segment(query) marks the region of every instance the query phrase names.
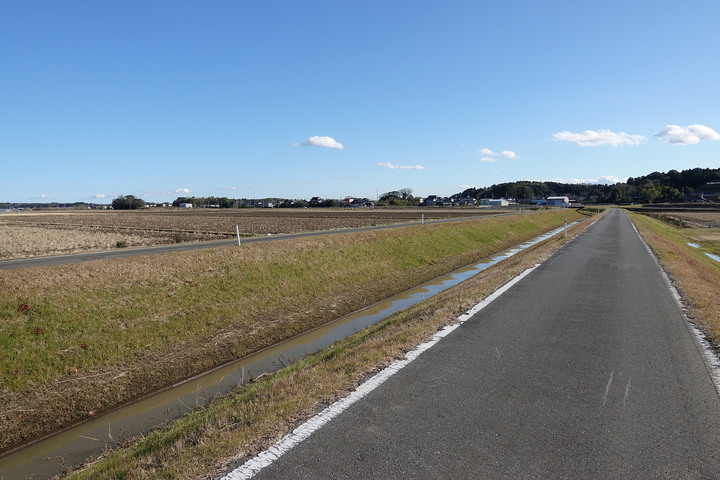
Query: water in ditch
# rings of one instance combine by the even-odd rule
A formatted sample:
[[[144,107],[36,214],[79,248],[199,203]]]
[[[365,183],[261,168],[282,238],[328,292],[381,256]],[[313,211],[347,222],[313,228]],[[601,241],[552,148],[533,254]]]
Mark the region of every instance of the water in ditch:
[[[76,466],[93,456],[115,447],[125,439],[138,435],[169,420],[173,420],[218,396],[231,392],[240,385],[265,373],[273,372],[303,357],[384,319],[392,314],[439,293],[468,279],[491,266],[563,231],[561,227],[472,265],[462,268],[321,327],[210,372],[201,375],[72,427],[0,458],[0,479],[31,478],[47,478],[62,472],[68,466]]]
[[[711,253],[705,252],[703,252],[705,255],[714,260],[718,262],[720,262],[720,256]],[[699,249],[701,248],[699,244],[691,242],[687,242],[687,245],[691,246],[691,247]]]
[[[713,254],[705,252],[704,252],[706,256],[707,256],[712,259],[718,262],[720,262],[720,256]]]

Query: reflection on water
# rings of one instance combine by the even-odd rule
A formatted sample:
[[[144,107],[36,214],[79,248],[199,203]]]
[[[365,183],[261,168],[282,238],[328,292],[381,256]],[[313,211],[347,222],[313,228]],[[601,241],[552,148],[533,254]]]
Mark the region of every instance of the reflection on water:
[[[303,357],[384,319],[393,314],[441,292],[514,255],[523,250],[563,231],[559,228],[503,252],[491,258],[455,271],[302,335],[202,375],[73,427],[0,459],[0,478],[46,478],[63,471],[63,463],[71,466],[78,465],[88,458],[115,447],[120,442],[182,415],[220,395],[231,392],[240,385],[264,373],[273,372]]]

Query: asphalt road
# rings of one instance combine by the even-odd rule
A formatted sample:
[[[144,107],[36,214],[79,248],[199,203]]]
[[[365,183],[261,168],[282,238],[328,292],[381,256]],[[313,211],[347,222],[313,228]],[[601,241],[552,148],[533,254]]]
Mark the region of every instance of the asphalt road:
[[[257,479],[344,478],[720,478],[720,399],[682,314],[670,294],[657,263],[640,240],[625,213],[616,209],[473,317],[357,403],[256,475]]]
[[[93,252],[45,257],[40,257],[0,261],[0,270],[8,270],[20,268],[42,267],[84,262],[108,259],[177,252],[237,245],[237,239],[228,240],[212,241],[140,248],[119,249],[110,251]],[[343,229],[311,232],[250,237],[241,237],[241,244],[247,244],[291,239],[296,238],[339,234],[354,233],[371,230],[378,230],[419,225],[420,222]],[[424,220],[425,224],[463,221],[504,216],[517,214],[517,212],[499,214],[431,220]]]

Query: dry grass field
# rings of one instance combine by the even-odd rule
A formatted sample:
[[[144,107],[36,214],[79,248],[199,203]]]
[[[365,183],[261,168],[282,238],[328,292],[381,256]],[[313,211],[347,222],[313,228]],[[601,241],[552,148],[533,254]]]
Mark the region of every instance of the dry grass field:
[[[108,250],[118,248],[118,242],[127,247],[140,247],[192,241],[210,240],[225,237],[216,235],[206,234],[173,233],[169,232],[132,230],[120,232],[89,227],[54,225],[43,225],[19,224],[9,225],[0,223],[0,260],[5,260]]]
[[[158,209],[134,211],[61,211],[0,214],[0,260],[117,249],[118,243],[128,247],[139,247],[222,239],[235,235],[237,225],[241,234],[245,236],[290,233],[416,222],[424,215],[426,219],[458,218],[498,213],[498,210],[476,209],[264,209],[198,210]]]
[[[720,211],[712,212],[698,212],[688,211],[686,212],[669,212],[662,214],[667,217],[674,219],[692,228],[709,228],[720,229]]]

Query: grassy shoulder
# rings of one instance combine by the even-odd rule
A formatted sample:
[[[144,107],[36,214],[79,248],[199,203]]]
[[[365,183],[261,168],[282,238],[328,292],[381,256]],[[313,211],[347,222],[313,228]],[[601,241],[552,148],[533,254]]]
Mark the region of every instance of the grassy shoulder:
[[[720,235],[707,229],[685,228],[644,215],[629,213],[642,236],[658,256],[663,267],[670,276],[681,294],[688,309],[687,313],[694,323],[705,332],[710,340],[716,347],[720,346],[720,305],[717,301],[718,284],[720,286],[720,263],[706,256],[703,252],[716,253],[720,252]],[[688,243],[698,244],[700,248],[691,247]]]
[[[568,210],[383,230],[171,254],[129,258],[43,268],[32,268],[0,272],[0,428],[0,448],[64,425],[284,340],[454,269],[521,242],[581,215]]]
[[[229,467],[267,448],[294,428],[297,424],[353,390],[367,378],[425,341],[442,326],[455,323],[458,316],[524,270],[540,262],[565,243],[565,238],[557,237],[504,261],[459,285],[391,317],[296,363],[280,371],[241,388],[237,392],[218,398],[208,405],[113,452],[68,476],[76,479],[105,478],[217,478],[226,473]],[[570,228],[568,236],[572,237],[588,228],[590,221]]]

